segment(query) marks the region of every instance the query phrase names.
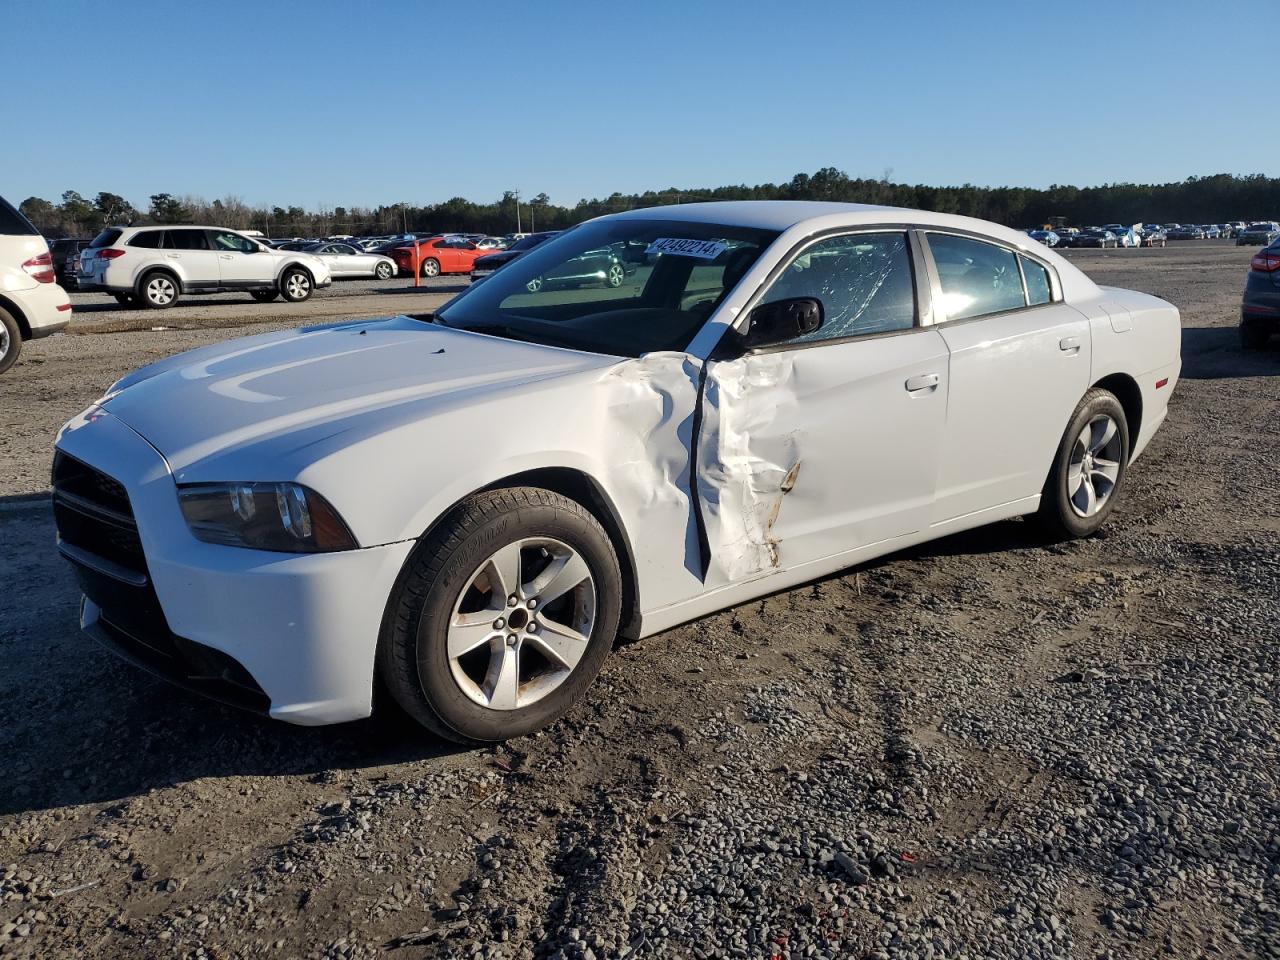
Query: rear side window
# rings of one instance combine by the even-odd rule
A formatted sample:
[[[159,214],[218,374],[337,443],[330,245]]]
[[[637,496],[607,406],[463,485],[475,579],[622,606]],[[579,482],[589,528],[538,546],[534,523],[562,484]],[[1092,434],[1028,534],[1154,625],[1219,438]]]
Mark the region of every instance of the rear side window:
[[[116,228],[107,228],[100,232],[90,244],[90,248],[102,248],[111,246],[120,238],[122,231]]]
[[[942,290],[942,306],[948,320],[967,319],[1024,307],[1026,303],[1016,256],[1011,250],[986,242],[947,234],[928,234],[928,243],[936,265]]]
[[[166,248],[182,250],[209,250],[210,248],[206,231],[198,229],[172,229],[167,232]]]
[[[1051,302],[1051,289],[1048,272],[1045,267],[1026,257],[1019,256],[1019,261],[1025,278],[1028,304],[1032,306]]]
[[[33,235],[38,233],[35,227],[16,209],[0,197],[0,235]]]
[[[138,247],[150,249],[158,249],[162,246],[161,241],[163,235],[163,231],[158,230],[142,231],[128,241],[127,245],[133,247]]]

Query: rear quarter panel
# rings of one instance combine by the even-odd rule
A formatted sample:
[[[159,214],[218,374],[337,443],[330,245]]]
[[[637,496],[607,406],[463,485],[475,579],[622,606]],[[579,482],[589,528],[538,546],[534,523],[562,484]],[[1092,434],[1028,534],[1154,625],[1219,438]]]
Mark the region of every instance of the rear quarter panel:
[[[1101,287],[1099,298],[1075,304],[1091,321],[1093,348],[1092,382],[1096,383],[1114,375],[1127,376],[1137,383],[1142,400],[1141,422],[1136,436],[1131,436],[1131,460],[1139,456],[1167,415],[1169,399],[1177,383],[1181,365],[1181,324],[1179,310],[1170,303],[1144,293],[1112,287]]]

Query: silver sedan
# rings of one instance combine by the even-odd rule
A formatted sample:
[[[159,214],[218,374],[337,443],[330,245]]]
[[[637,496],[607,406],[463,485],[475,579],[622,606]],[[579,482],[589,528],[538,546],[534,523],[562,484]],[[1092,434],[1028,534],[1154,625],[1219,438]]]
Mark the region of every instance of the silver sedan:
[[[305,252],[321,257],[329,266],[331,275],[336,279],[357,278],[373,278],[384,280],[394,277],[398,271],[394,261],[388,257],[364,252],[349,244],[337,242],[321,242],[304,247]]]

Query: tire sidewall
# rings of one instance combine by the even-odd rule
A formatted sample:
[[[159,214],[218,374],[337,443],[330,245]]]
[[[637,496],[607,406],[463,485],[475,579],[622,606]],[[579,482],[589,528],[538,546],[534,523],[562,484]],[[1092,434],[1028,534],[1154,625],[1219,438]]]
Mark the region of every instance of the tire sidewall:
[[[307,301],[314,291],[314,282],[308,273],[301,267],[291,267],[281,275],[280,286],[280,294],[286,301],[295,303]],[[290,278],[295,275],[303,275],[307,280],[307,292],[305,296],[295,297],[290,296],[288,288]]]
[[[598,524],[576,513],[538,502],[498,513],[477,526],[451,551],[408,622],[416,628],[414,634],[399,639],[412,644],[422,704],[455,732],[468,739],[491,743],[532,732],[557,719],[577,701],[594,679],[608,653],[617,630],[621,606],[621,578],[617,559],[609,540]],[[546,536],[565,542],[583,557],[591,571],[596,587],[596,622],[588,647],[572,674],[558,688],[534,704],[515,711],[494,711],[476,704],[456,685],[447,654],[447,626],[460,593],[482,563],[505,543],[532,536]]]
[[[1060,444],[1046,491],[1055,519],[1069,535],[1080,538],[1092,535],[1105,523],[1123,490],[1131,451],[1129,430],[1124,410],[1118,399],[1108,391],[1096,389],[1087,393],[1074,412]],[[1121,436],[1122,451],[1118,476],[1113,491],[1102,508],[1092,517],[1081,517],[1072,509],[1068,487],[1070,460],[1076,440],[1087,422],[1100,414],[1107,414],[1116,423]]]
[[[0,356],[0,375],[10,369],[17,361],[22,349],[22,341],[21,332],[15,318],[6,309],[0,308],[0,323],[8,333],[8,347],[4,354]]]
[[[428,258],[423,261],[420,269],[420,273],[423,278],[431,278],[440,275],[440,269],[439,262],[432,258]],[[434,267],[429,267],[434,263]]]
[[[379,263],[375,268],[375,278],[383,281],[391,279],[394,274],[394,269],[383,263]]]
[[[175,275],[165,270],[153,270],[143,275],[138,285],[138,291],[135,296],[139,304],[145,309],[166,309],[175,305],[181,297],[182,290],[180,282]],[[146,292],[148,284],[158,277],[163,277],[169,280],[174,288],[174,295],[166,304],[159,304],[152,301]]]

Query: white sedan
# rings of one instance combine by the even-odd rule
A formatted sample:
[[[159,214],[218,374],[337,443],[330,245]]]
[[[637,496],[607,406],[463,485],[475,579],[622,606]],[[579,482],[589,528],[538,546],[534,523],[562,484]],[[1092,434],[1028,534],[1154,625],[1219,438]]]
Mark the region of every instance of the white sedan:
[[[363,251],[350,244],[341,242],[319,242],[298,248],[308,253],[322,258],[329,267],[331,276],[336,279],[374,278],[385,281],[395,276],[397,271],[395,261],[388,257]]]
[[[1153,296],[1098,286],[1067,261],[1020,232],[962,217],[861,205],[734,201],[638,210],[590,221],[547,241],[432,314],[271,333],[176,355],[126,376],[58,435],[53,494],[61,548],[83,583],[82,627],[98,640],[180,684],[301,724],[334,723],[370,714],[376,678],[427,728],[463,742],[494,741],[532,731],[555,719],[586,691],[618,633],[637,638],[955,531],[1029,514],[1053,537],[1090,536],[1112,512],[1131,466],[1164,420],[1181,365],[1178,310]],[[544,285],[531,292],[528,282],[604,247],[633,267],[619,287]]]

